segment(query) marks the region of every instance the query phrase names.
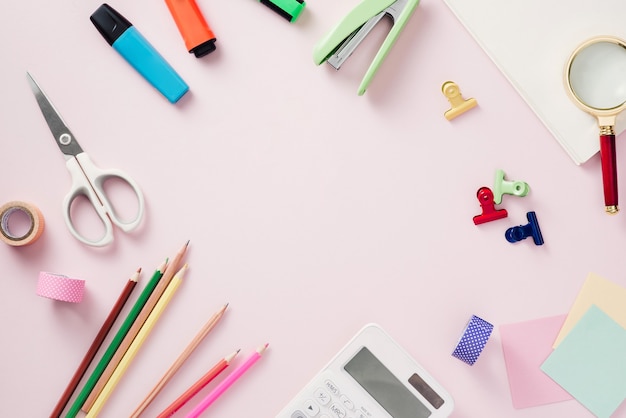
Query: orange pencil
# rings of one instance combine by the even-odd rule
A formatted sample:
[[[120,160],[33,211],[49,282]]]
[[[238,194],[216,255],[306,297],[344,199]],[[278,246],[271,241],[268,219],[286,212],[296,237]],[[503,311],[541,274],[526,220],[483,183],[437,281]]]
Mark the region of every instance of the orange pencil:
[[[222,359],[178,398],[163,411],[159,414],[157,418],[166,418],[171,416],[175,413],[200,391],[222,372],[230,363],[239,352],[241,350],[237,350],[223,359]]]
[[[189,241],[188,241],[179,251],[168,265],[161,279],[141,310],[141,311],[110,361],[87,399],[80,409],[88,413],[110,378],[150,314],[179,268],[179,266],[188,248]]]
[[[219,322],[223,316],[229,304],[226,304],[208,320],[202,328],[170,367],[142,402],[131,415],[131,418],[138,418],[141,414],[150,404],[155,397],[159,394],[162,389],[170,380],[180,368],[187,359],[209,333]]]
[[[127,370],[158,321],[175,294],[182,281],[188,266],[186,263],[175,275],[172,280],[145,322],[113,373],[91,408],[85,418],[96,418],[123,377]]]

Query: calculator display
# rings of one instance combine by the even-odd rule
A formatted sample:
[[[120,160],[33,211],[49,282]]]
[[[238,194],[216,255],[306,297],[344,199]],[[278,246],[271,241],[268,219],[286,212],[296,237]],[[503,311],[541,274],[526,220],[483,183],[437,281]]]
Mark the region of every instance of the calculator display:
[[[361,385],[380,405],[384,409],[394,418],[426,418],[431,415],[431,411],[417,398],[410,392],[408,388],[375,357],[368,348],[363,347],[355,356],[346,363],[344,367],[345,371]]]

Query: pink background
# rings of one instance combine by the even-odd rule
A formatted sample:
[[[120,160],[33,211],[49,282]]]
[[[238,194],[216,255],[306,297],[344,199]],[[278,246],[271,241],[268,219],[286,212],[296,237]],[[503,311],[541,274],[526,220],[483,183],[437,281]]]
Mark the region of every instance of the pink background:
[[[0,351],[0,416],[37,417],[49,415],[126,281],[138,267],[143,267],[142,288],[155,267],[189,239],[189,272],[182,286],[103,410],[101,417],[127,417],[215,310],[229,301],[228,314],[144,414],[153,417],[221,357],[240,347],[242,358],[263,342],[271,345],[264,358],[205,414],[214,417],[273,417],[355,332],[368,322],[378,322],[451,392],[457,405],[453,417],[591,417],[575,400],[516,411],[512,406],[498,325],[566,313],[590,270],[626,286],[622,262],[626,245],[626,214],[604,215],[599,158],[577,167],[441,0],[423,0],[363,97],[356,96],[357,87],[389,26],[385,22],[372,33],[338,73],[327,65],[316,67],[311,57],[314,44],[357,3],[313,0],[293,25],[255,1],[198,2],[218,39],[216,52],[199,60],[188,53],[164,2],[112,2],[154,45],[190,85],[192,91],[174,106],[156,92],[104,41],[87,18],[101,2],[66,0],[51,2],[9,2],[0,7],[1,100],[0,131],[2,150],[0,202],[25,199],[44,212],[47,228],[38,243],[19,249],[0,244],[2,347]],[[71,180],[25,79],[29,70],[57,106],[82,146],[100,168],[124,168],[142,187],[148,207],[142,228],[130,235],[116,231],[115,243],[104,249],[87,247],[71,237],[62,219],[61,204]],[[481,212],[475,193],[480,186],[491,186],[497,168],[505,170],[508,179],[528,181],[532,190],[525,198],[504,197],[507,218],[475,227],[471,217]],[[471,367],[450,356],[465,324],[474,313],[497,327],[479,360]],[[35,295],[37,275],[43,270],[86,279],[86,296],[79,305],[56,302]],[[450,122],[442,114],[450,107],[440,88],[447,79],[457,82],[465,98],[476,97],[480,106]],[[526,223],[526,211],[536,211],[546,244],[536,247],[530,239],[513,245],[503,238],[506,228]],[[626,164],[626,149],[618,142],[618,162]],[[615,416],[626,416],[623,405]]]

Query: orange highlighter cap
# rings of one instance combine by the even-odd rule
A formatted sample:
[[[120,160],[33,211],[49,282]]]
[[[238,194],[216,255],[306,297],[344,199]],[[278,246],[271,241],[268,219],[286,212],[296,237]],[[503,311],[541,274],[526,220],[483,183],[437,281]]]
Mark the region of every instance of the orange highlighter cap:
[[[215,36],[194,0],[165,0],[168,7],[182,36],[188,51],[199,58],[208,54],[216,49],[215,44],[216,40]]]

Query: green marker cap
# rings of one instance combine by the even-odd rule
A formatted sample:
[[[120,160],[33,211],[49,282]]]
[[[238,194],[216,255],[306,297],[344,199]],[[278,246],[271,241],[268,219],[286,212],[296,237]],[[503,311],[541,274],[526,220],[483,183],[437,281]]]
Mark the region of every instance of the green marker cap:
[[[306,4],[304,0],[258,0],[263,4],[264,4],[284,18],[291,22],[295,22],[301,13],[304,9]]]

